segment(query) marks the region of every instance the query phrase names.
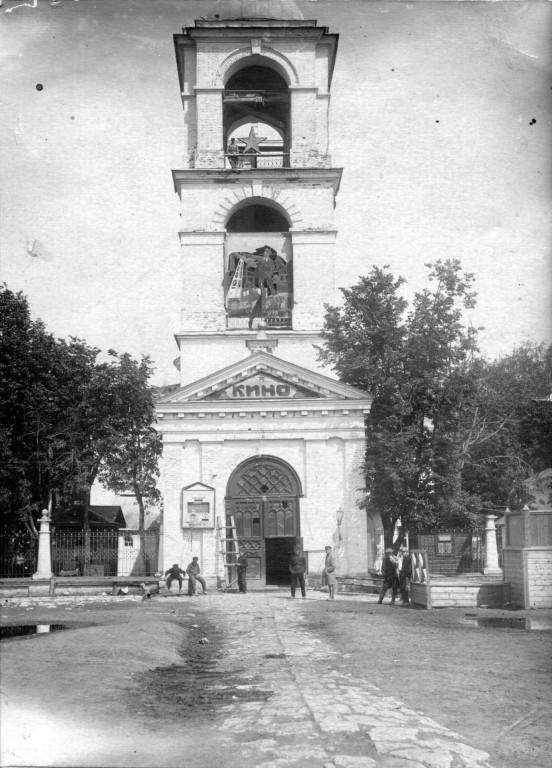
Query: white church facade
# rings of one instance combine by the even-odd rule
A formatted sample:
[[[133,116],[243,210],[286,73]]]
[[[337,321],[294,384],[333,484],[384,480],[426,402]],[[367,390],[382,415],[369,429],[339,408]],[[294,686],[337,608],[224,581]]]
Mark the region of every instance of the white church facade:
[[[292,1],[222,0],[208,16],[174,36],[184,114],[188,168],[173,171],[175,189],[181,200],[181,324],[176,336],[180,352],[180,385],[157,400],[158,427],[163,436],[163,564],[185,563],[197,555],[211,584],[225,577],[220,538],[232,517],[242,547],[249,553],[249,582],[252,588],[287,582],[289,556],[296,542],[302,543],[312,575],[321,571],[325,544],[334,547],[341,576],[365,575],[375,564],[375,529],[358,503],[363,495],[364,424],[372,402],[369,394],[338,382],[316,361],[325,304],[334,298],[335,231],[333,213],[342,170],[332,167],[328,144],[330,93],[338,37],[313,21],[305,20]]]

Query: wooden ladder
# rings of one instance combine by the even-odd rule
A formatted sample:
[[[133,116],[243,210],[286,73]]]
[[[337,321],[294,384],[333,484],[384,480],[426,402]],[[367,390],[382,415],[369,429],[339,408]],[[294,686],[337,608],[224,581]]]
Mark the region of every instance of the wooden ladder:
[[[223,565],[226,570],[226,580],[221,586],[222,591],[226,591],[237,583],[237,566],[236,562],[239,555],[239,542],[235,525],[234,516],[229,516],[230,525],[224,525],[219,517],[217,521],[218,525],[219,539],[221,548],[218,553],[223,556]],[[229,529],[231,532],[231,537],[227,536]],[[234,579],[232,569],[236,569]]]
[[[230,284],[226,298],[227,302],[231,299],[237,298],[238,299],[241,297],[244,285],[245,265],[245,259],[240,258]]]

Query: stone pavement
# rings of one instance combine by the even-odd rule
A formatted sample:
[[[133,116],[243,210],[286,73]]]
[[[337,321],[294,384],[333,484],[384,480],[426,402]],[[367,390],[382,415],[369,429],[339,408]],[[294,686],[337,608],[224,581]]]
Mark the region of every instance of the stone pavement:
[[[221,730],[242,736],[240,749],[244,760],[250,765],[268,768],[283,766],[341,768],[489,768],[489,755],[464,743],[461,736],[393,698],[383,695],[377,687],[353,674],[344,675],[331,669],[331,660],[337,653],[308,630],[301,611],[302,601],[279,594],[250,593],[246,596],[228,595],[195,602],[209,613],[226,635],[225,652],[219,663],[220,671],[242,667],[247,660],[251,687],[259,691],[259,679],[263,689],[273,691],[273,695],[265,702],[234,703],[224,708],[225,716]],[[321,600],[320,610],[331,608],[323,593],[311,593],[309,599]]]
[[[308,628],[318,613],[333,610],[324,593],[310,591],[308,601],[292,600],[284,591],[275,593],[222,594],[214,593],[194,599],[173,595],[144,602],[135,620],[145,622],[142,632],[174,637],[180,630],[184,637],[205,627],[206,639],[221,650],[216,656],[215,687],[226,689],[225,706],[218,705],[212,717],[202,718],[202,731],[195,726],[169,731],[162,727],[152,732],[118,734],[118,759],[109,758],[109,741],[103,754],[100,749],[101,730],[95,738],[99,741],[93,761],[69,763],[73,765],[121,765],[160,766],[160,754],[170,766],[188,765],[190,759],[200,768],[223,764],[228,768],[245,765],[262,768],[489,768],[489,754],[466,745],[461,736],[382,692],[368,680],[351,672],[344,673],[341,655]],[[95,597],[32,601],[46,621],[51,609],[73,612],[86,603],[141,602],[139,596],[123,598],[100,596]],[[93,630],[105,632],[124,648],[124,630],[111,623]],[[375,596],[339,595],[338,600],[375,602]],[[146,664],[151,664],[154,636],[150,636]],[[27,600],[9,602],[32,611]],[[195,748],[193,759],[189,748]],[[133,754],[132,764],[126,759]]]

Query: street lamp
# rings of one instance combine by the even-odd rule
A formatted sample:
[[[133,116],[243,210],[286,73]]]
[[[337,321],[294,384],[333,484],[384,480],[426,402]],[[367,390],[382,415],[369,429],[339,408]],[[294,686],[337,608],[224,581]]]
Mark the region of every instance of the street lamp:
[[[338,532],[339,542],[341,542],[341,526],[344,514],[344,510],[340,507],[339,507],[336,512],[336,517],[338,528]]]

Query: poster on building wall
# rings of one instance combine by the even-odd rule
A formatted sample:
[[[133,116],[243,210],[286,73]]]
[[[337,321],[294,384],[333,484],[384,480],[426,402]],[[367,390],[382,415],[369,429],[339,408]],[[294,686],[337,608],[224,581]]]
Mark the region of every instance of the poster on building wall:
[[[214,528],[215,521],[214,510],[214,506],[215,494],[214,489],[201,483],[197,483],[188,486],[182,490],[182,528],[198,528],[207,529]]]

